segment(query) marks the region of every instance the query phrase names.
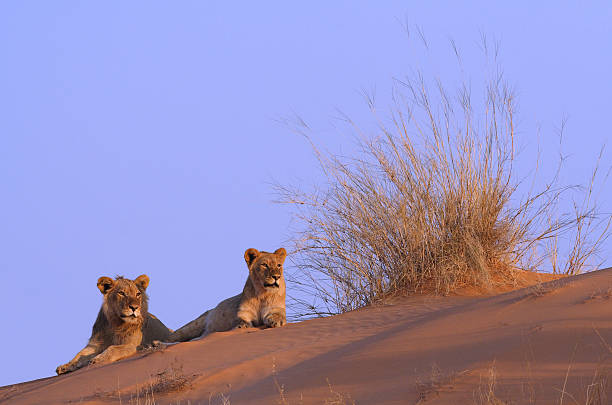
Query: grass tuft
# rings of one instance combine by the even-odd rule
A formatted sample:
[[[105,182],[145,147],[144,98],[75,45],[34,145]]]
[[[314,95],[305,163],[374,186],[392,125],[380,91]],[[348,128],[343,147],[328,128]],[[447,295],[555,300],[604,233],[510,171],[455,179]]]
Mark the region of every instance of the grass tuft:
[[[497,389],[497,373],[495,363],[494,361],[486,371],[485,379],[481,375],[481,380],[477,390],[474,393],[474,405],[505,405],[509,403],[498,398]]]
[[[183,366],[173,365],[172,366],[156,373],[154,380],[150,385],[150,392],[155,393],[165,393],[181,391],[191,388],[192,382],[196,376],[192,375],[186,375],[183,370]]]

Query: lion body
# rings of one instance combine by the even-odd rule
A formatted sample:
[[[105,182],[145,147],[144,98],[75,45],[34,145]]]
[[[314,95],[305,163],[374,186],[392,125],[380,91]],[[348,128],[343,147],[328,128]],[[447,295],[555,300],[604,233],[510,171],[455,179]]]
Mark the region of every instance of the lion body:
[[[249,269],[249,274],[242,293],[222,301],[214,308],[207,311],[170,335],[166,342],[181,342],[204,336],[214,332],[223,332],[239,327],[274,327],[283,326],[286,322],[286,310],[285,306],[286,290],[282,266],[287,253],[281,248],[273,253],[261,252],[251,248],[245,252],[245,260]]]
[[[155,340],[162,340],[167,339],[171,332],[162,322],[153,315],[148,313],[148,299],[145,292],[149,279],[145,274],[134,280],[130,280],[119,277],[114,280],[108,277],[101,277],[98,281],[98,287],[104,296],[104,300],[92,329],[92,333],[87,345],[69,362],[56,368],[56,373],[62,374],[76,370],[90,364],[103,364],[116,361],[136,353],[138,347],[151,344]]]

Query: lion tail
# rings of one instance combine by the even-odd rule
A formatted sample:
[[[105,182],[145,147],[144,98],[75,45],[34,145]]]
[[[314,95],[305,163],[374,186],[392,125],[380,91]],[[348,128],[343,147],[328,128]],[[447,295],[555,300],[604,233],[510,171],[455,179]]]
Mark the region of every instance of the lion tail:
[[[199,316],[199,317],[183,326],[174,332],[170,334],[166,342],[172,343],[177,342],[183,342],[188,341],[201,336],[204,333],[206,325],[206,317],[210,311],[206,311],[206,312]]]

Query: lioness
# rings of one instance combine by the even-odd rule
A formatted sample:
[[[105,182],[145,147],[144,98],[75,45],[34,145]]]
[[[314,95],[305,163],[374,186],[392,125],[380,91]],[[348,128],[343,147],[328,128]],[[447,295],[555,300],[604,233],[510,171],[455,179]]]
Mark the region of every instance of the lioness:
[[[227,331],[236,328],[242,328],[255,326],[276,327],[283,326],[286,322],[285,301],[286,289],[283,274],[283,264],[286,257],[286,252],[284,248],[277,249],[274,253],[262,252],[252,248],[245,251],[244,257],[249,270],[249,274],[242,293],[221,302],[214,309],[207,311],[199,317],[172,333],[166,342],[180,342],[207,335],[213,332]]]
[[[149,283],[149,276],[141,275],[134,280],[118,277],[114,280],[108,277],[100,277],[97,282],[97,287],[103,295],[103,303],[93,327],[91,336],[87,345],[69,362],[56,368],[57,375],[73,371],[89,364],[101,364],[113,362],[134,354],[140,345],[148,345],[154,340],[162,340],[167,339],[171,332],[164,324],[153,315],[148,313],[148,298],[145,291]]]

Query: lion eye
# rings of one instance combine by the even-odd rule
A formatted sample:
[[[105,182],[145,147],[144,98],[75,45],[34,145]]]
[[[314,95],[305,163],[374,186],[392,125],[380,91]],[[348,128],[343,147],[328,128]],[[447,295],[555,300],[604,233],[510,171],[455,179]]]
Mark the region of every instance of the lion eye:
[[[141,295],[141,294],[139,291],[136,295],[136,297],[140,297]]]
[[[281,268],[281,264],[277,264],[277,267],[280,268]]]
[[[119,291],[121,292],[118,292],[118,295],[125,297],[126,295],[123,291]]]

